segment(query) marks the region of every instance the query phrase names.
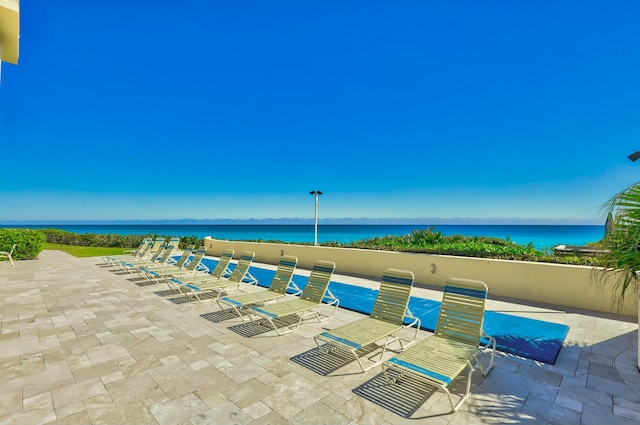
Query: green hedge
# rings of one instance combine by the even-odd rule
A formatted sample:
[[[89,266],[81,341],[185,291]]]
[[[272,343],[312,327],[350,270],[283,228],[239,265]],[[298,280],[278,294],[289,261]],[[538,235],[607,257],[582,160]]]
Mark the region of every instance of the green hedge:
[[[16,229],[12,228],[0,228],[0,251],[10,251],[14,243],[17,245],[11,257],[15,260],[22,260],[35,259],[42,250],[46,239],[45,234],[42,230],[23,228]]]
[[[137,247],[144,237],[151,237],[155,239],[159,235],[150,233],[146,235],[130,235],[108,234],[100,234],[86,233],[80,234],[57,229],[42,229],[46,237],[46,242],[51,243],[79,246],[98,247],[131,248]],[[198,247],[203,245],[203,240],[195,235],[193,236],[184,236],[180,237],[179,249],[183,249],[190,245]],[[170,239],[171,235],[160,235],[166,240]]]
[[[138,246],[142,240],[144,236],[136,235],[99,234],[88,233],[80,234],[57,229],[42,229],[46,236],[46,242],[53,243],[78,246],[101,247],[130,248]]]
[[[601,260],[596,257],[578,257],[574,256],[560,257],[553,255],[550,249],[544,250],[538,250],[531,244],[526,245],[518,244],[508,239],[503,239],[492,237],[456,235],[446,236],[432,228],[422,230],[416,230],[407,235],[376,237],[371,239],[344,243],[333,242],[320,244],[327,246],[338,246],[348,248],[373,249],[395,251],[410,252],[470,257],[568,264],[594,266],[599,265]]]
[[[320,246],[366,249],[446,255],[470,257],[566,264],[576,265],[595,266],[601,265],[602,261],[599,257],[577,256],[555,256],[550,249],[538,250],[532,244],[524,245],[515,243],[508,238],[504,239],[492,237],[456,235],[446,236],[432,228],[421,230],[415,230],[406,235],[398,236],[392,235],[345,243],[336,241],[322,242]],[[282,241],[256,239],[251,242],[280,243],[287,243]],[[306,245],[311,245],[311,243],[298,243]]]
[[[372,249],[460,256],[569,264],[596,266],[602,261],[596,257],[579,257],[555,256],[548,250],[537,250],[531,245],[519,245],[510,240],[490,237],[472,237],[461,235],[444,236],[441,232],[430,229],[416,230],[407,235],[378,237],[348,243],[332,242],[324,242],[319,245],[351,248]],[[14,242],[18,244],[14,258],[20,259],[36,258],[41,251],[43,242],[80,246],[126,248],[133,248],[138,246],[144,237],[156,238],[158,234],[136,235],[100,234],[85,233],[81,234],[55,229],[0,229],[0,231],[11,232],[12,237],[0,235],[0,250],[9,250]],[[203,240],[196,235],[180,237],[179,249],[184,249],[187,245],[203,246]],[[162,235],[166,240],[172,235]],[[265,241],[270,242],[282,243],[282,241]],[[266,242],[260,239],[255,242]]]

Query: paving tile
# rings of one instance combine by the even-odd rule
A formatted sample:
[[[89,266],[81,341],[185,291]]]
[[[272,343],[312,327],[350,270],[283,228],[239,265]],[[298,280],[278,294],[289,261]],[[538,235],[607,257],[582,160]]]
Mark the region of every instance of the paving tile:
[[[288,420],[277,413],[272,411],[267,414],[249,423],[251,425],[262,425],[266,424],[273,425],[294,425],[295,423]]]
[[[493,391],[503,394],[520,397],[521,398],[526,398],[535,383],[535,379],[529,377],[516,374],[505,371],[499,368],[494,368],[479,386],[483,388],[489,388]]]
[[[618,373],[615,367],[610,367],[595,363],[591,363],[589,369],[589,375],[594,377],[598,377],[603,379],[612,381],[617,382],[623,382]]]
[[[534,416],[539,417],[553,423],[564,424],[562,425],[580,424],[581,416],[580,412],[564,407],[559,404],[551,404],[547,401],[531,397],[526,400],[522,409],[523,413],[528,413]]]
[[[126,377],[120,380],[104,384],[107,391],[116,404],[121,405],[125,405],[131,403],[143,402],[146,406],[164,403],[170,400],[168,396],[152,378],[146,374],[137,374],[137,375]]]
[[[540,382],[536,381],[532,387],[529,394],[534,397],[551,402],[555,401],[558,390],[558,386],[550,384],[544,382]]]
[[[68,404],[82,400],[86,400],[94,397],[107,394],[107,390],[99,379],[91,379],[93,380],[84,381],[80,383],[64,387],[53,391],[52,394],[54,403],[57,408]]]
[[[302,408],[290,402],[285,398],[276,395],[272,395],[261,401],[281,416],[289,420],[292,420],[292,418],[303,410]],[[292,421],[293,423],[297,423],[296,421]]]
[[[171,400],[167,402],[154,405],[149,408],[149,410],[160,425],[172,425],[204,413],[208,410],[208,407],[196,396],[192,393],[188,393],[179,398]]]
[[[630,425],[634,424],[637,425],[637,421],[633,419],[628,418],[614,414],[612,410],[599,409],[593,406],[585,405],[583,411],[581,424],[586,425],[601,425],[605,424],[610,425]]]
[[[90,348],[86,350],[87,355],[91,361],[94,365],[106,362],[111,360],[124,359],[131,357],[131,355],[127,349],[119,345],[113,344],[107,345],[102,345]]]
[[[565,397],[561,396],[557,396],[555,399],[555,403],[558,405],[575,411],[581,413],[583,409],[584,404],[583,403],[570,398]]]
[[[25,404],[23,409],[7,414],[4,412],[0,413],[0,425],[16,425],[47,424],[56,420],[56,415],[52,399],[50,393],[44,393],[37,396],[32,397],[25,400]]]
[[[82,412],[86,413],[86,409],[83,401],[79,401],[77,402],[61,406],[55,409],[57,420],[59,420]]]
[[[21,391],[14,391],[10,392],[0,391],[0,411],[0,415],[6,415],[23,409],[23,399]]]
[[[310,406],[299,413],[292,418],[292,422],[302,425],[309,424],[316,424],[320,421],[326,425],[348,425],[352,420],[337,411],[332,409],[320,402],[318,402]],[[364,423],[378,423],[375,421],[371,422],[361,422]]]
[[[108,413],[116,409],[116,405],[112,400],[109,394],[104,394],[89,398],[84,401],[85,408],[88,415],[94,422],[96,418]]]
[[[54,363],[47,366],[45,371],[16,379],[9,382],[4,382],[2,386],[11,387],[21,387],[25,398],[45,392],[65,387],[65,386],[74,384],[74,380],[70,369],[66,361]]]
[[[631,401],[640,401],[640,398],[633,392],[630,389],[624,382],[614,381],[590,374],[587,383],[587,387],[597,391],[627,399]]]
[[[264,368],[250,361],[241,364],[240,366],[236,365],[222,369],[223,373],[234,381],[239,384],[260,376],[261,375],[267,372]]]
[[[224,395],[238,406],[243,409],[275,393],[276,389],[270,385],[267,385],[254,378],[241,384],[235,385],[223,392]]]
[[[74,369],[73,371],[73,375],[76,382],[81,382],[87,380],[101,377],[119,372],[118,365],[114,361],[110,360],[105,362],[100,363],[86,367]]]
[[[258,401],[244,408],[243,407],[244,412],[248,414],[253,420],[258,419],[272,412],[272,409],[260,401]]]
[[[616,415],[621,416],[638,421],[640,424],[640,403],[635,402],[631,402],[627,400],[616,397],[614,397],[613,413]]]
[[[99,416],[91,418],[92,425],[120,425],[124,424],[147,425],[158,425],[158,422],[149,410],[145,404],[139,401],[135,401],[124,405],[118,405],[114,408],[104,412]]]
[[[195,390],[210,387],[217,387],[218,382],[222,383],[226,381],[226,377],[219,371],[212,368],[203,372],[195,371],[180,361],[178,364],[168,364],[152,369],[147,372],[151,377],[170,398],[174,398]]]

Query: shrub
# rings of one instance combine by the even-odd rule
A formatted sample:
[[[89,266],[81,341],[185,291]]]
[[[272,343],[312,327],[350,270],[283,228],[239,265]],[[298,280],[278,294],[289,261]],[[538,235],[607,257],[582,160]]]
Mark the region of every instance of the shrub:
[[[537,250],[532,244],[524,245],[518,244],[508,239],[503,239],[492,237],[456,235],[444,236],[441,232],[431,229],[415,230],[409,234],[401,236],[394,235],[374,238],[347,243],[330,242],[320,244],[326,246],[335,246],[349,248],[374,249],[409,252],[484,258],[541,262],[594,266],[599,264],[600,260],[595,257],[556,257],[548,250]]]
[[[42,230],[46,236],[46,242],[53,243],[78,246],[99,247],[130,248],[138,247],[144,237],[150,237],[154,239],[160,235],[149,233],[150,234],[144,235],[97,234],[89,233],[79,234],[58,229],[49,228]],[[203,240],[197,236],[193,235],[180,237],[179,249],[183,249],[190,245],[198,247],[203,245]],[[170,239],[171,235],[161,235],[166,240]]]
[[[75,233],[57,229],[42,229],[46,236],[46,242],[61,244],[78,246],[101,247],[128,248],[138,247],[144,236],[138,235],[101,234],[86,233],[82,234]]]
[[[0,251],[10,251],[14,243],[17,244],[14,252],[12,258],[16,260],[22,260],[35,259],[42,250],[46,241],[45,234],[41,230],[20,228],[16,229],[12,228],[0,228]]]

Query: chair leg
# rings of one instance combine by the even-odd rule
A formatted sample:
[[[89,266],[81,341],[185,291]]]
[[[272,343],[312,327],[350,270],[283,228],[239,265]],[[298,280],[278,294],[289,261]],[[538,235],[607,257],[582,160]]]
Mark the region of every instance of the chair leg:
[[[451,395],[447,388],[443,387],[447,394],[452,407],[452,412],[456,412],[464,402],[470,397],[471,380],[474,369],[470,364],[469,371],[467,377],[466,389],[465,393],[461,399],[454,406]]]
[[[482,365],[478,360],[479,368],[480,366],[480,371],[483,377],[487,376],[493,366],[495,354],[496,344],[496,340],[492,337],[488,337],[489,339],[486,345],[485,344],[485,349],[492,345],[489,365],[485,370]]]
[[[7,252],[2,252],[0,255],[7,257],[11,264],[11,267],[14,267],[15,265],[12,259],[12,256]]]

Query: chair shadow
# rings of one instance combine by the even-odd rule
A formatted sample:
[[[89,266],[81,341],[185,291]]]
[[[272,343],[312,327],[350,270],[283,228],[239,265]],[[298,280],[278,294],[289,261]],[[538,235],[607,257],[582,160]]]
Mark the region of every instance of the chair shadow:
[[[175,304],[185,304],[194,302],[198,302],[198,301],[195,297],[191,297],[186,295],[170,298],[167,300]],[[162,292],[167,292],[172,290],[166,290],[168,291],[159,291]],[[176,294],[176,292],[172,291],[171,294]]]
[[[228,329],[242,336],[249,338],[265,334],[271,332],[277,335],[272,327],[268,324],[263,324],[261,320],[257,320],[246,323],[242,323],[228,327]],[[292,315],[272,320],[278,329],[289,327],[297,324],[299,319],[297,315]]]
[[[158,282],[147,280],[149,279],[143,278],[136,278],[134,279],[129,279],[129,281],[130,281],[141,287],[150,286],[158,284]]]
[[[212,312],[199,315],[203,318],[213,323],[219,323],[224,321],[238,318],[238,316],[232,308],[226,309]]]
[[[168,289],[164,290],[156,291],[153,292],[154,294],[159,296],[164,297],[172,295],[181,295],[181,292],[175,289]]]
[[[355,358],[349,353],[339,350],[334,350],[324,353],[320,350],[329,348],[329,344],[323,344],[320,349],[316,347],[290,358],[294,362],[322,376],[327,376],[331,374],[335,376],[344,376],[362,373],[360,369],[354,372],[335,374],[336,371],[346,366],[356,362]],[[357,351],[361,358],[377,350],[375,346],[370,346]]]
[[[426,385],[424,381],[417,380],[408,375],[404,375],[401,380],[392,384],[388,383],[385,378],[382,372],[352,390],[353,393],[394,413],[404,418],[413,420],[445,415],[443,414],[436,414],[427,416],[423,418],[416,418],[412,417],[419,408],[432,396],[438,391],[435,386]],[[395,376],[395,371],[389,369],[388,373],[392,376]]]

